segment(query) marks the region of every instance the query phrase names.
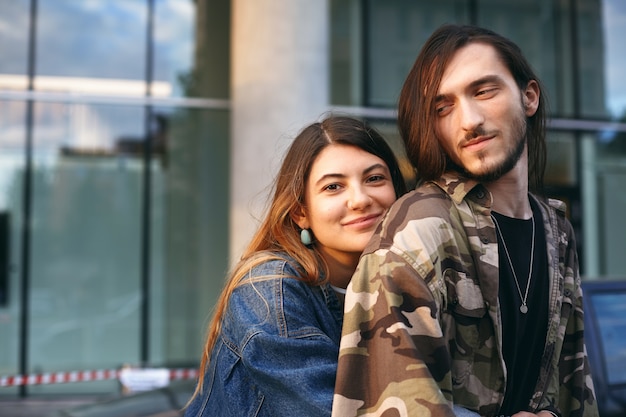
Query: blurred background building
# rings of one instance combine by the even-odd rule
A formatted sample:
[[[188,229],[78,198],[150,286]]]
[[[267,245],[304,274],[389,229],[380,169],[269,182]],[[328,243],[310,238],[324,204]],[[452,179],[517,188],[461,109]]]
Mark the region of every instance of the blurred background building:
[[[619,0],[209,0],[0,0],[0,376],[75,370],[119,368],[122,364],[158,366],[196,366],[211,309],[231,263],[238,258],[263,209],[269,183],[288,144],[301,128],[329,111],[365,118],[382,131],[403,158],[395,123],[395,107],[400,87],[423,42],[438,25],[451,22],[479,24],[517,41],[545,84],[550,105],[548,195],[565,200],[578,237],[581,272],[587,280],[626,277],[626,80],[626,2]],[[117,381],[107,381],[0,388],[0,396],[117,392]]]

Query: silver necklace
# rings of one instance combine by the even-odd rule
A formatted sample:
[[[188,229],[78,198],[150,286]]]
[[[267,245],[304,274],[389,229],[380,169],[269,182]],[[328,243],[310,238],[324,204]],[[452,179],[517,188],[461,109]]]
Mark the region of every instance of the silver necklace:
[[[522,294],[519,283],[505,240],[495,216],[491,215],[501,239],[515,282],[522,303],[519,309],[521,313],[525,314],[528,312],[527,299],[532,275],[533,265],[534,252],[535,232],[535,225],[534,216],[531,217],[532,223],[532,232],[531,247],[529,271],[527,283],[523,297]]]

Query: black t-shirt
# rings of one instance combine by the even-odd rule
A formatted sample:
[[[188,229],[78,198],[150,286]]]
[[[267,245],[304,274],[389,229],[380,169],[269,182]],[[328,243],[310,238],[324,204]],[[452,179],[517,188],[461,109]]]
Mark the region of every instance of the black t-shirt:
[[[519,285],[519,292],[500,235],[497,228],[499,255],[499,297],[503,329],[503,355],[507,370],[507,381],[505,397],[499,414],[510,415],[520,411],[527,411],[530,398],[534,393],[539,374],[541,358],[544,350],[548,322],[549,284],[547,261],[547,252],[544,228],[540,210],[531,199],[535,224],[535,237],[532,275],[526,302],[528,309],[526,315],[520,311],[528,280],[532,232],[532,219],[524,220],[512,218],[493,212],[494,217],[504,238]]]

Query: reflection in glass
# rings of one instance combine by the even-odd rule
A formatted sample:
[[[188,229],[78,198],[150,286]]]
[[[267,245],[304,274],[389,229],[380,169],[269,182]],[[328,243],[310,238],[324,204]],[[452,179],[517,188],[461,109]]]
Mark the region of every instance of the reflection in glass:
[[[110,157],[123,154],[141,156],[140,150],[144,136],[143,130],[144,108],[119,105],[98,105],[82,103],[38,103],[35,107],[36,134],[35,141],[36,150],[35,156],[36,163],[50,158],[56,159],[62,156],[95,156]]]
[[[582,255],[586,265],[583,273],[589,276],[624,277],[626,273],[626,259],[624,255],[624,230],[626,230],[626,219],[623,214],[626,210],[626,195],[623,191],[623,186],[626,182],[626,133],[612,130],[608,130],[597,133],[590,133],[582,135],[580,142],[581,189],[584,219],[584,241],[585,251]]]
[[[551,113],[562,115],[572,111],[573,105],[571,93],[572,65],[571,58],[568,54],[571,33],[568,26],[569,15],[567,6],[559,7],[554,7],[553,2],[547,2],[543,0],[537,0],[497,2],[484,0],[478,0],[477,23],[505,36],[514,41],[520,47],[544,86],[549,101]]]
[[[570,132],[556,131],[549,131],[547,135],[547,152],[546,169],[544,179],[546,185],[550,187],[574,187],[578,186],[577,171],[578,155],[575,137]]]
[[[421,47],[433,30],[444,23],[469,23],[467,5],[454,0],[442,0],[435,2],[417,2],[409,0],[393,0],[382,2],[370,0],[366,3],[368,20],[366,21],[367,39],[370,42],[366,45],[368,58],[363,67],[370,73],[366,76],[366,90],[365,105],[371,106],[394,107],[402,85]]]
[[[98,88],[89,85],[101,79],[114,85],[116,81],[122,84],[118,88],[125,90],[124,82],[135,81],[144,82],[146,71],[147,2],[143,0],[110,1],[106,0],[79,1],[69,0],[38,0],[38,7],[36,73],[48,87],[39,86],[39,89],[58,91],[80,91],[91,88]],[[146,87],[139,84],[140,94],[145,94]],[[136,94],[132,87],[129,94]]]
[[[46,103],[35,103],[34,147],[32,181],[32,219],[30,268],[31,276],[30,297],[29,360],[31,370],[57,371],[83,369],[86,365],[98,369],[108,369],[139,361],[140,305],[141,194],[143,173],[142,159],[131,153],[122,152],[118,145],[126,140],[141,142],[144,109],[140,107]],[[76,392],[81,386],[32,387],[32,392],[58,392],[65,389]],[[114,387],[114,381],[101,385],[110,391]]]
[[[20,270],[16,267],[19,263],[21,242],[22,206],[23,189],[21,179],[24,173],[26,132],[23,123],[25,119],[26,103],[19,101],[8,101],[0,100],[0,226],[0,258],[6,255],[8,259],[0,259],[0,326],[0,375],[10,375],[18,373],[19,343],[19,325],[21,317],[20,282]],[[14,394],[14,388],[3,388],[7,394]]]
[[[230,56],[230,1],[199,0],[183,2],[179,0],[157,0],[155,4],[155,53],[154,68],[156,81],[172,85],[172,94],[178,96],[204,98],[225,99],[229,98]]]
[[[185,363],[196,367],[208,315],[222,286],[228,266],[228,233],[229,113],[219,110],[156,108],[153,113],[165,121],[164,139],[167,158],[163,170],[154,169],[151,208],[152,237],[150,254],[152,277],[151,319],[153,363]]]
[[[605,51],[604,64],[606,83],[604,87],[608,110],[613,119],[617,119],[626,122],[626,77],[624,77],[624,68],[626,68],[626,51],[624,45],[624,39],[626,39],[626,3],[622,0],[602,0],[602,25],[604,40],[604,47]]]
[[[361,58],[362,26],[360,8],[358,0],[335,0],[330,3],[331,10],[330,15],[331,21],[330,26],[331,34],[330,51],[331,103],[335,105],[347,105],[360,106],[362,102],[362,70]]]
[[[626,228],[626,220],[623,215],[626,210],[626,197],[623,186],[626,182],[626,132],[606,131],[597,134],[594,165],[595,171],[595,179],[597,186],[597,194],[594,196],[599,205],[599,215],[597,219],[590,218],[589,221],[596,226],[600,234],[600,250],[601,274],[609,276],[624,276],[626,269],[626,260],[624,256],[624,232]]]
[[[195,2],[175,0],[157,0],[155,4],[154,33],[154,45],[153,80],[169,85],[172,96],[185,96],[190,82],[195,42],[194,36],[195,12],[194,8]]]
[[[577,47],[578,59],[576,63],[578,70],[578,85],[574,85],[578,93],[578,108],[575,116],[580,117],[599,119],[608,119],[608,111],[605,91],[606,57],[607,53],[602,24],[602,2],[595,0],[577,0],[577,8],[578,44],[573,46]]]
[[[626,383],[626,351],[625,347],[626,343],[626,294],[620,293],[615,294],[594,294],[592,297],[592,302],[597,320],[603,324],[599,327],[601,334],[601,341],[603,349],[603,353],[606,363],[606,370],[609,384],[621,384]]]
[[[0,58],[0,89],[12,88],[8,80],[2,76],[9,75],[25,75],[27,71],[29,16],[30,11],[29,9],[30,1],[25,0],[0,1]],[[26,87],[25,80],[22,88]]]

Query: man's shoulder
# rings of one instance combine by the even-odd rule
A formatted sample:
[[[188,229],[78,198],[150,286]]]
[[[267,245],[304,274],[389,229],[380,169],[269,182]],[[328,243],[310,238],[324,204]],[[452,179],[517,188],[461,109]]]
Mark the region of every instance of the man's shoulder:
[[[399,198],[391,208],[387,217],[399,221],[417,220],[427,218],[439,218],[448,219],[454,216],[458,206],[464,204],[464,202],[472,192],[476,191],[477,195],[482,189],[486,195],[487,191],[481,186],[477,187],[478,183],[458,177],[449,176],[445,176],[436,181],[430,181],[422,183],[418,187]]]
[[[547,210],[553,210],[558,214],[562,216],[566,215],[567,211],[567,204],[563,201],[555,198],[542,196],[531,193],[535,200]]]
[[[445,225],[456,223],[459,215],[455,202],[451,198],[444,190],[434,183],[426,183],[404,195],[392,205],[364,253],[397,245],[401,242],[414,242],[417,235],[434,236]]]
[[[441,188],[436,184],[432,182],[427,182],[400,197],[393,205],[389,212],[396,216],[404,214],[409,214],[413,215],[420,212],[439,209],[444,206],[450,206],[452,202],[449,195]]]
[[[402,196],[391,206],[382,223],[379,233],[383,236],[392,236],[405,230],[409,224],[422,224],[429,219],[438,218],[442,217],[442,213],[448,211],[452,203],[447,195],[440,189],[435,186],[422,186]]]

